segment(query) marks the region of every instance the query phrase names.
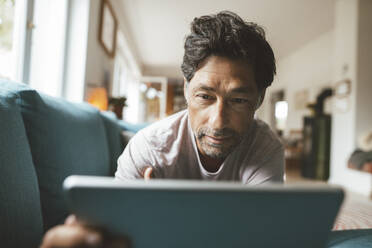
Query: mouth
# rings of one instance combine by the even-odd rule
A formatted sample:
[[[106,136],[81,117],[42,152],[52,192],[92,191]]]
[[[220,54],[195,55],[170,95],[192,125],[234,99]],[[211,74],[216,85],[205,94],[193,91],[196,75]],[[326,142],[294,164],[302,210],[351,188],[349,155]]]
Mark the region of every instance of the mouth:
[[[231,140],[231,136],[217,137],[205,135],[205,137],[209,143],[216,144],[216,145],[220,145],[229,140],[230,138]]]

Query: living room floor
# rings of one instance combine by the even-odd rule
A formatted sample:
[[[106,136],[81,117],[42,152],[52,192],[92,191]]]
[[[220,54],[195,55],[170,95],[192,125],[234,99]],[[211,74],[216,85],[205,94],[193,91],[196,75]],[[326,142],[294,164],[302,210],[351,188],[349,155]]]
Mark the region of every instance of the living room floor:
[[[372,199],[368,197],[354,192],[346,191],[346,196],[333,228],[333,230],[340,230],[359,229],[372,228]],[[299,169],[292,169],[286,171],[286,183],[316,184],[327,184],[327,182],[308,179],[301,177]]]

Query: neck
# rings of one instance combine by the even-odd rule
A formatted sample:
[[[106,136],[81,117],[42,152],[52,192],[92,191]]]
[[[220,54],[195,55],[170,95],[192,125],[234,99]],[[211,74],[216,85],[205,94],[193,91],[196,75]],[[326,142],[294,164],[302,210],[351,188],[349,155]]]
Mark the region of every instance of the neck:
[[[204,155],[199,152],[199,156],[201,161],[202,166],[209,172],[211,172],[213,173],[218,171],[222,164],[224,160],[225,159],[214,159],[210,157]]]

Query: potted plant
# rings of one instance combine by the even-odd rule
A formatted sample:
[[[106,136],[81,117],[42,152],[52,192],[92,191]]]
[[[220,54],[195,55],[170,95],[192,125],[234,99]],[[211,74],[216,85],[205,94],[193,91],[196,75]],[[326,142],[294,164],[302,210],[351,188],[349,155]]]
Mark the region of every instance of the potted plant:
[[[123,108],[126,106],[127,106],[126,103],[127,98],[123,96],[124,97],[110,97],[108,103],[109,107],[108,109],[114,112],[116,115],[118,119],[122,119]]]

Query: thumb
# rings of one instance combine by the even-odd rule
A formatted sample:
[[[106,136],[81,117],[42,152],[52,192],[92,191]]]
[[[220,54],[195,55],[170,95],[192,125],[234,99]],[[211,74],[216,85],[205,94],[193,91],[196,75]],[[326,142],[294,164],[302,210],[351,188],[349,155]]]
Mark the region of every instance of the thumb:
[[[145,169],[144,176],[145,181],[146,180],[150,180],[151,178],[151,176],[153,169],[152,167],[148,167]]]
[[[74,225],[78,224],[78,223],[77,219],[75,215],[70,215],[66,218],[65,223],[65,225],[71,226]]]

